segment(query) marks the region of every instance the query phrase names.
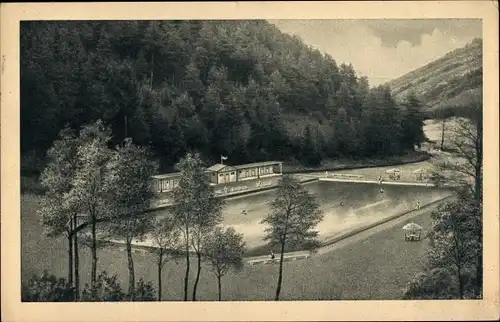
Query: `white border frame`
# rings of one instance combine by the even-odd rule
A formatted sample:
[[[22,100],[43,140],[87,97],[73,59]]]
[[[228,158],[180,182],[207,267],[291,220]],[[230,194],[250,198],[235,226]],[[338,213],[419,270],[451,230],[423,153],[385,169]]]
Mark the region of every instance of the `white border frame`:
[[[499,319],[499,237],[498,120],[498,2],[484,1],[344,2],[311,2],[144,3],[81,3],[1,4],[1,212],[2,216],[1,235],[1,262],[2,318],[7,321],[187,321],[234,321],[351,320],[451,320]],[[20,170],[19,101],[19,20],[91,20],[96,19],[115,20],[164,19],[332,19],[336,18],[348,19],[457,18],[483,18],[484,66],[484,205],[485,209],[484,232],[484,301],[305,301],[283,302],[198,302],[194,303],[172,302],[148,303],[20,303]]]

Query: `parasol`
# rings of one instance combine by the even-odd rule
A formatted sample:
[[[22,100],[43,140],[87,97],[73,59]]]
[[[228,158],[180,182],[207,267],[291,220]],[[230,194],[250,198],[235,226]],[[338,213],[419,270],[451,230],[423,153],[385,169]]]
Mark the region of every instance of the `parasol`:
[[[407,224],[401,229],[409,231],[413,231],[424,230],[422,229],[424,228],[419,225],[412,222]]]

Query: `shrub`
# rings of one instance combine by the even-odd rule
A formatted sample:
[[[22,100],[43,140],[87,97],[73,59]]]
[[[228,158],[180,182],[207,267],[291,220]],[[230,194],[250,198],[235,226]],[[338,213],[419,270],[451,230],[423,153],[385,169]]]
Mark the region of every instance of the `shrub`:
[[[116,274],[112,276],[108,276],[108,272],[104,271],[99,274],[97,278],[96,283],[93,287],[86,284],[82,294],[82,301],[122,301],[126,299],[126,296],[122,290],[117,278]]]
[[[130,294],[124,293],[118,280],[116,274],[109,277],[108,272],[104,271],[99,274],[94,288],[86,284],[82,294],[82,301],[96,302],[107,301],[128,301],[130,297]],[[155,301],[155,290],[151,282],[146,282],[141,278],[138,282],[135,289],[135,301]]]
[[[151,281],[147,282],[143,282],[145,281],[141,277],[136,286],[135,293],[135,300],[138,301],[154,301],[156,300],[155,295],[155,290],[153,286]]]
[[[27,284],[22,285],[21,295],[22,301],[29,302],[68,302],[74,300],[74,290],[70,284],[63,278],[58,278],[54,275],[50,275],[46,270],[39,276],[34,274]]]

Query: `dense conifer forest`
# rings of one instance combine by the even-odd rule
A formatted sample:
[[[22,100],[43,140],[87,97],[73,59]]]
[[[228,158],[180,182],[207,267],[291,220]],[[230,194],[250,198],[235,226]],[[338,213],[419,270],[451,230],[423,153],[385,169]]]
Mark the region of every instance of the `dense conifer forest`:
[[[324,159],[343,157],[352,158],[401,154],[409,150],[424,139],[419,99],[410,95],[401,103],[395,101],[388,86],[370,87],[367,78],[358,77],[353,66],[337,63],[334,59],[304,44],[299,38],[282,33],[277,27],[265,21],[95,21],[91,22],[71,21],[65,22],[41,21],[21,23],[21,142],[23,171],[40,171],[47,150],[65,125],[76,128],[99,119],[112,126],[114,145],[130,136],[136,144],[151,147],[161,164],[161,171],[168,171],[188,151],[199,151],[211,162],[216,162],[222,154],[228,157],[229,164],[271,159],[296,160],[304,164],[317,165]]]

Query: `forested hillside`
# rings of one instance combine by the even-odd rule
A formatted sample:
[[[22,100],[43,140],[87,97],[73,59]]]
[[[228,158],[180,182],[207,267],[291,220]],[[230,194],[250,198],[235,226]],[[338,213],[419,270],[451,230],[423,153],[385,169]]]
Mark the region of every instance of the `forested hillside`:
[[[467,110],[469,105],[482,102],[482,39],[477,38],[465,46],[455,50],[447,54],[441,58],[390,82],[389,83],[396,98],[405,97],[410,90],[421,99],[426,106],[428,111],[433,114],[442,113],[444,109],[450,116],[456,113],[463,114],[463,110]]]
[[[323,158],[372,156],[398,154],[410,149],[422,138],[418,101],[411,99],[403,106],[397,106],[388,87],[369,88],[367,78],[359,78],[351,65],[337,65],[334,59],[307,46],[297,38],[282,33],[273,25],[264,21],[234,21],[54,22],[21,22],[21,118],[23,170],[35,170],[43,164],[45,152],[62,128],[68,123],[73,129],[100,118],[112,126],[115,145],[128,135],[137,143],[151,146],[162,165],[162,171],[167,171],[187,150],[199,150],[213,163],[222,155],[229,156],[228,163],[236,163],[272,159],[296,159],[311,165],[318,164]]]

